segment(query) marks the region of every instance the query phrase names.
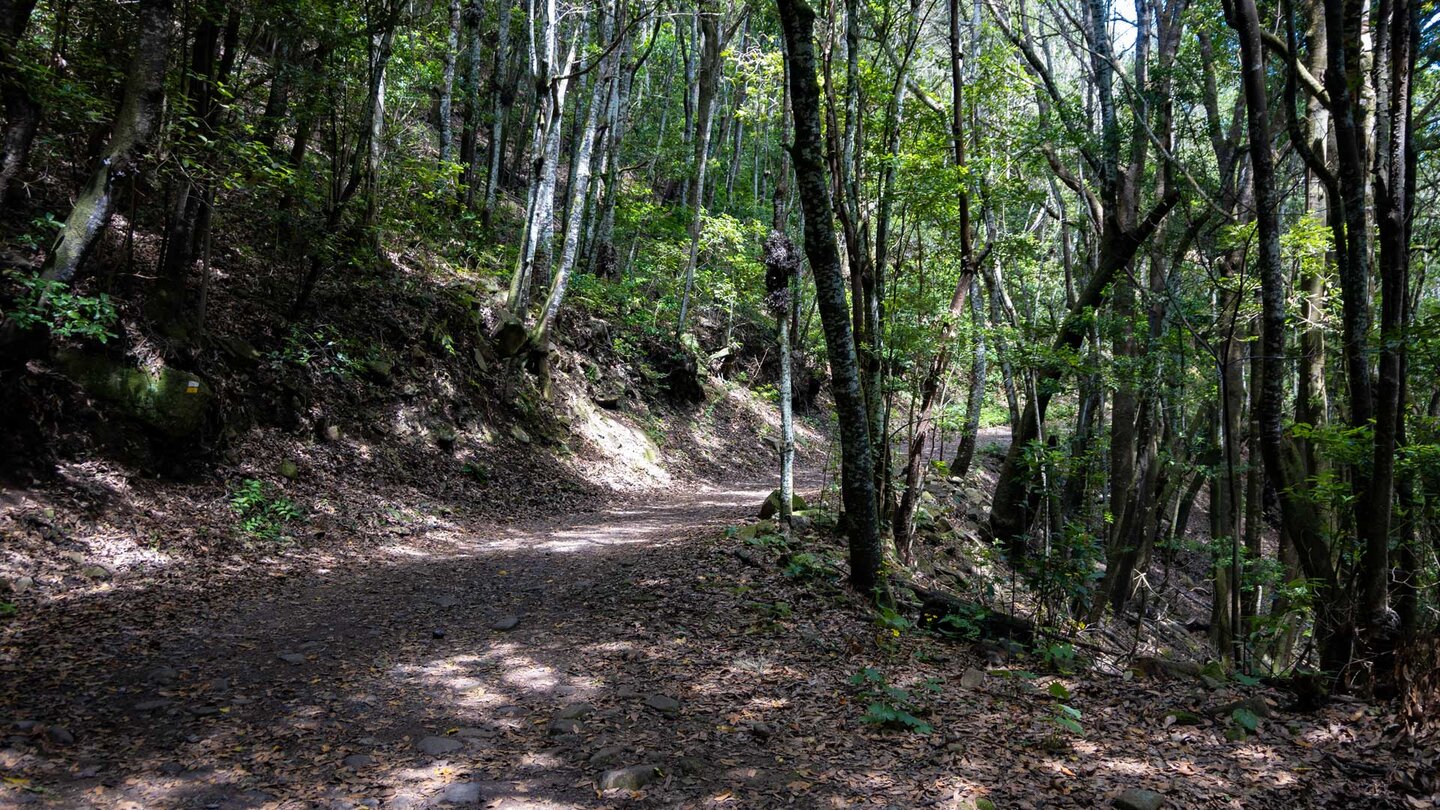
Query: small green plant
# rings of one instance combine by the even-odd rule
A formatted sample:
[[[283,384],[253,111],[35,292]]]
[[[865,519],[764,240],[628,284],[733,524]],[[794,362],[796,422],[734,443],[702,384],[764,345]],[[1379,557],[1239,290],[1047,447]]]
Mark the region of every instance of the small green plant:
[[[920,734],[929,734],[934,730],[932,725],[918,716],[923,710],[910,690],[891,685],[883,673],[872,667],[866,667],[849,678],[850,684],[859,688],[869,703],[860,720],[867,724],[908,730]],[[920,687],[931,692],[940,692],[942,682],[932,677],[926,680]]]
[[[1243,740],[1248,736],[1255,733],[1258,729],[1260,718],[1256,713],[1246,707],[1240,706],[1231,711],[1230,724],[1225,733],[1226,738],[1233,741]]]
[[[1056,726],[1069,732],[1078,735],[1084,734],[1084,730],[1078,721],[1082,718],[1081,712],[1068,704],[1071,694],[1067,687],[1062,683],[1056,681],[1048,687],[1047,692],[1056,701],[1051,705],[1052,715],[1052,720]]]
[[[830,573],[832,569],[827,560],[818,555],[808,552],[799,552],[790,556],[785,568],[782,573],[787,578],[799,580],[807,580],[819,578]]]
[[[38,275],[10,271],[5,273],[6,285],[14,288],[11,304],[0,315],[24,331],[44,327],[55,337],[88,339],[104,343],[115,336],[111,330],[118,317],[112,301],[108,295],[86,296],[73,293],[63,282],[48,280]]]
[[[55,233],[64,227],[63,221],[57,219],[53,212],[47,212],[42,216],[32,218],[30,222],[31,230],[20,234],[17,238],[17,242],[22,246],[31,250],[38,250],[48,246]]]
[[[301,518],[302,514],[293,502],[286,498],[272,494],[268,485],[258,479],[246,479],[232,493],[230,504],[240,522],[239,527],[244,534],[256,539],[274,542],[289,539],[285,532],[287,527]]]
[[[472,461],[463,464],[461,468],[462,473],[478,483],[483,484],[487,483],[490,479],[490,471],[485,465]]]
[[[977,641],[982,637],[984,628],[983,622],[988,614],[987,610],[980,606],[967,604],[963,606],[956,612],[948,613],[936,620],[935,625],[936,629],[943,634],[956,636],[969,641]]]
[[[1054,671],[1066,675],[1072,671],[1076,660],[1075,648],[1071,644],[1062,642],[1042,642],[1036,645],[1035,652],[1045,666]]]
[[[0,601],[0,619],[7,619],[15,616],[18,612],[18,608],[12,603]]]

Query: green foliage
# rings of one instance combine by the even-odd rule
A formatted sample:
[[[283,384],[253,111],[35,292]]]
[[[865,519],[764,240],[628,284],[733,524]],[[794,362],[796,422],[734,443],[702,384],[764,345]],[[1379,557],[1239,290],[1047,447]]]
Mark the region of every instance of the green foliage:
[[[13,603],[0,601],[0,619],[6,619],[14,617],[18,612],[18,608]]]
[[[1041,641],[1036,645],[1035,652],[1045,667],[1064,674],[1072,672],[1076,661],[1076,651],[1072,644],[1063,642]]]
[[[302,518],[302,513],[292,501],[273,492],[270,486],[258,479],[246,479],[232,491],[230,505],[238,520],[240,531],[251,538],[271,542],[277,542],[290,539],[286,533],[288,527]]]
[[[348,379],[363,368],[365,350],[358,341],[342,334],[336,327],[326,324],[309,327],[294,325],[286,336],[280,349],[270,353],[271,360],[278,363],[284,363],[308,369],[319,374]]]
[[[907,730],[926,736],[934,731],[933,726],[916,715],[925,713],[910,690],[891,685],[883,673],[872,667],[866,667],[850,677],[849,683],[857,688],[864,698],[870,702],[860,720],[866,724]],[[932,678],[922,683],[921,688],[931,692],[940,692],[941,682]]]
[[[111,330],[118,317],[113,303],[109,295],[86,296],[75,293],[64,283],[47,280],[36,274],[7,271],[4,276],[7,286],[12,288],[11,302],[6,309],[0,311],[1,316],[23,330],[47,328],[53,337],[94,340],[102,344],[116,336]]]
[[[1069,689],[1062,683],[1055,681],[1047,689],[1047,693],[1054,701],[1051,705],[1051,720],[1054,725],[1067,732],[1077,735],[1082,735],[1084,730],[1079,721],[1083,715],[1080,711],[1067,703],[1071,697]]]
[[[937,620],[935,626],[941,632],[959,637],[971,641],[979,640],[983,634],[983,623],[988,613],[986,609],[978,605],[966,604],[957,612],[948,613]]]
[[[791,555],[782,573],[787,578],[799,580],[805,580],[821,578],[833,574],[833,567],[828,560],[816,554],[809,552],[799,552]]]

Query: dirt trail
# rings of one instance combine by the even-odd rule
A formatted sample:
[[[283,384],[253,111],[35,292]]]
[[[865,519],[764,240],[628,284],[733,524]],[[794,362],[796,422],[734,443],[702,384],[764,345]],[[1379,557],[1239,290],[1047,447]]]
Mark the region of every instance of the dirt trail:
[[[1198,727],[1173,725],[1165,713],[1227,698],[1186,684],[1123,682],[1118,679],[970,673],[987,666],[970,652],[919,633],[892,634],[844,587],[839,548],[805,544],[806,566],[782,568],[771,552],[722,536],[721,527],[748,521],[769,489],[748,484],[652,494],[589,514],[506,528],[428,514],[418,530],[329,563],[284,569],[250,565],[186,590],[174,578],[49,604],[4,628],[0,693],[0,806],[205,810],[482,807],[514,810],[628,807],[973,807],[980,797],[1006,808],[1105,807],[1123,788],[1159,789],[1175,807],[1348,807],[1377,791],[1377,778],[1344,774],[1346,746],[1373,730],[1346,719],[1344,706],[1329,715],[1270,719],[1260,735],[1238,744],[1224,739],[1224,719]],[[850,677],[869,667],[913,696],[913,708],[936,727],[928,736],[861,723],[869,697]],[[1057,736],[1049,683],[1064,680],[1088,731],[1075,739]]]
[[[93,603],[57,606],[40,617],[52,645],[44,647],[33,627],[5,638],[26,658],[24,691],[5,689],[3,711],[25,734],[0,755],[4,769],[46,792],[0,791],[0,804],[165,807],[363,806],[420,807],[454,798],[480,806],[543,807],[598,806],[592,777],[608,769],[651,763],[672,769],[686,729],[694,729],[691,671],[678,653],[711,617],[682,581],[693,577],[703,538],[747,518],[769,490],[740,485],[652,495],[581,516],[498,529],[433,521],[425,532],[385,545],[373,555],[295,576],[273,577],[258,572],[184,606],[157,592],[130,599],[126,611],[142,610],[146,597],[170,607],[161,617],[134,615],[109,627],[77,626],[68,619],[95,615]]]

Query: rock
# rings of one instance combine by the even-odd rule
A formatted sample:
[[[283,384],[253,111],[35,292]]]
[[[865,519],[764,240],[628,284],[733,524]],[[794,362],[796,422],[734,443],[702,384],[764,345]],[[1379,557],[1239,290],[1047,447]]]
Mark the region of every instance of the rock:
[[[168,699],[160,698],[136,703],[133,708],[138,712],[147,713],[157,711],[171,705],[171,701]]]
[[[221,713],[219,708],[215,706],[210,706],[199,706],[191,707],[187,710],[193,715],[199,717],[217,716]]]
[[[606,771],[600,779],[600,790],[604,791],[613,790],[627,790],[634,791],[639,790],[652,782],[656,778],[658,769],[653,765],[642,764]]]
[[[1125,791],[1115,798],[1114,805],[1118,810],[1158,810],[1165,804],[1165,799],[1162,794],[1149,790],[1132,788]]]
[[[352,754],[343,758],[342,763],[345,767],[357,770],[375,764],[375,760],[372,756],[364,754]]]
[[[808,530],[813,527],[814,523],[813,519],[806,515],[792,514],[791,521],[791,525],[792,531],[802,532]]]
[[[436,628],[432,630],[432,638],[437,640],[446,638],[446,631],[442,628]]]
[[[104,566],[96,564],[92,564],[82,568],[81,575],[89,579],[98,580],[103,580],[110,579],[112,575],[111,571]]]
[[[525,444],[530,444],[532,440],[529,434],[520,425],[514,425],[509,429],[510,434],[515,440]]]
[[[1273,715],[1273,711],[1267,702],[1262,697],[1252,696],[1207,709],[1207,713],[1216,716],[1230,716],[1236,711],[1242,709],[1247,710],[1259,718],[1268,719]]]
[[[478,805],[482,798],[482,784],[473,782],[452,783],[446,788],[441,797],[441,803],[459,805]]]
[[[442,595],[435,598],[433,601],[437,606],[444,608],[454,607],[460,603],[460,599],[452,595]]]
[[[46,734],[50,742],[58,746],[68,746],[74,744],[75,738],[73,734],[66,728],[59,726],[51,726],[46,730]]]
[[[515,629],[520,622],[520,617],[515,615],[510,615],[501,618],[492,623],[491,628],[497,631],[509,631]]]
[[[747,541],[759,536],[776,534],[776,526],[774,522],[767,519],[756,523],[740,527],[736,530],[735,537],[743,541]]]
[[[283,661],[292,665],[302,665],[306,663],[307,659],[305,655],[300,653],[282,653],[278,655],[279,660]]]
[[[967,689],[974,689],[980,686],[983,682],[985,678],[985,672],[979,669],[971,667],[966,669],[961,678],[961,686]]]
[[[12,728],[17,731],[24,732],[29,732],[39,727],[40,723],[34,720],[19,720],[12,723]]]
[[[153,368],[139,368],[106,355],[60,349],[55,356],[55,362],[66,376],[92,396],[110,403],[122,414],[170,438],[187,438],[199,433],[205,424],[214,395],[209,385],[198,375],[163,365]]]
[[[561,709],[557,714],[556,719],[568,720],[572,719],[577,720],[586,718],[595,711],[595,707],[587,703],[578,703],[569,705]]]
[[[256,365],[263,359],[253,345],[243,339],[236,336],[227,336],[212,339],[218,345],[221,350],[234,359],[239,360],[248,365]]]
[[[374,382],[381,383],[387,382],[391,377],[393,370],[393,365],[390,361],[379,358],[364,360],[363,367],[365,375]]]
[[[293,460],[285,459],[279,464],[279,472],[282,477],[291,480],[298,478],[299,472],[298,466]]]
[[[645,702],[647,706],[665,714],[677,714],[680,708],[680,703],[674,698],[661,694],[655,694],[648,697]]]
[[[174,682],[178,676],[178,672],[173,668],[166,666],[160,666],[149,671],[146,676],[148,680],[155,683],[166,684]]]
[[[1183,710],[1172,710],[1166,714],[1163,722],[1167,727],[1171,725],[1192,726],[1200,725],[1203,721],[1200,717],[1191,712]]]
[[[583,726],[578,719],[568,719],[556,718],[550,723],[547,729],[548,736],[560,736],[578,734]]]
[[[776,488],[766,499],[760,508],[758,515],[760,519],[765,520],[777,515],[780,510],[780,492]],[[808,509],[808,505],[803,497],[798,493],[794,493],[792,497],[792,512],[801,511]]]
[[[461,727],[454,734],[461,738],[478,738],[491,736],[495,733],[490,730],[476,727]]]
[[[324,427],[322,434],[324,439],[329,442],[338,442],[341,438],[341,431],[338,425],[331,424]]]
[[[589,764],[599,767],[603,767],[613,765],[620,761],[628,751],[624,746],[609,746],[595,751],[588,759]]]
[[[25,593],[33,587],[35,582],[33,578],[29,576],[22,576],[8,582],[8,588],[10,592],[17,595]]]
[[[462,744],[459,740],[447,737],[428,736],[423,738],[417,743],[417,747],[424,753],[433,756],[438,756],[454,752],[462,748]]]

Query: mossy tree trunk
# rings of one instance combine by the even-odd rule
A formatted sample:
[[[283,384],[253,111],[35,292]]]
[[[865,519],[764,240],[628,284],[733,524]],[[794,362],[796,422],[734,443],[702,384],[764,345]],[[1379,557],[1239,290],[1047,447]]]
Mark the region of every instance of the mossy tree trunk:
[[[140,0],[134,54],[128,70],[123,98],[110,139],[66,220],[45,264],[43,275],[48,280],[70,284],[109,221],[114,211],[114,184],[138,169],[139,163],[158,126],[164,107],[166,69],[173,28],[172,0]]]

